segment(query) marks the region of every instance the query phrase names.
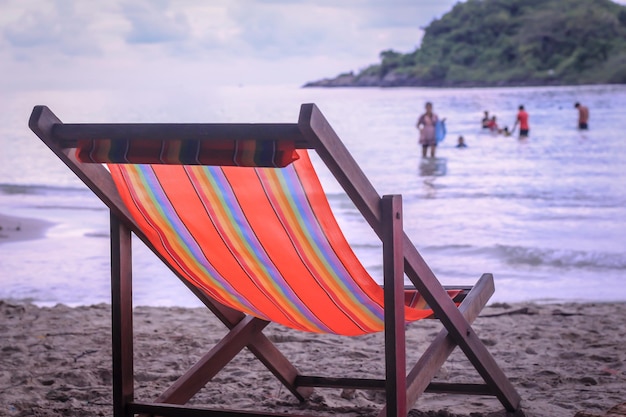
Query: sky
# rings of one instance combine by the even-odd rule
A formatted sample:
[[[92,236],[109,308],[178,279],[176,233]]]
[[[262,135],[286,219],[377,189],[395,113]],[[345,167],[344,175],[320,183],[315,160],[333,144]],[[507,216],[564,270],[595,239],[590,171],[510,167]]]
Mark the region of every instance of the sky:
[[[127,89],[201,84],[218,85],[288,84],[298,85],[350,71],[357,71],[378,62],[380,52],[388,49],[411,53],[420,43],[424,27],[450,10],[459,0],[96,0],[0,0],[0,91],[84,89],[88,88]]]
[[[301,85],[308,81],[335,76],[346,71],[357,71],[377,62],[381,51],[391,49],[401,52],[412,52],[420,43],[424,27],[451,9],[458,0],[142,0],[81,1],[77,0],[0,0],[0,87],[0,91],[37,89],[134,88],[142,86],[199,83],[222,85],[277,84]]]

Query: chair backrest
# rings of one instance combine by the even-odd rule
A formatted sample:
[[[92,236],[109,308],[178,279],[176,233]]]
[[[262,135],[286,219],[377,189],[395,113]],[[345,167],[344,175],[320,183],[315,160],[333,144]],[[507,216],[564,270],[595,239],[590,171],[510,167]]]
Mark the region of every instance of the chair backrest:
[[[123,200],[144,233],[163,257],[184,277],[195,286],[219,302],[249,314],[294,328],[307,331],[355,335],[383,330],[383,290],[361,264],[338,226],[306,150],[300,149],[298,160],[283,168],[256,168],[217,166],[110,164],[109,168]],[[432,314],[430,310],[406,308],[406,320],[416,320]]]
[[[142,216],[136,216],[130,212],[136,209],[130,200],[124,201],[110,172],[100,163],[86,163],[80,156],[87,154],[92,161],[100,162],[98,155],[122,156],[129,161],[127,152],[106,141],[120,143],[143,162],[156,161],[163,162],[165,144],[183,145],[181,138],[195,145],[201,151],[205,143],[221,143],[225,140],[230,142],[231,158],[227,158],[226,165],[245,165],[252,161],[257,165],[257,159],[248,157],[238,158],[239,143],[251,141],[257,144],[243,146],[254,154],[262,153],[271,148],[274,154],[271,159],[264,158],[264,166],[289,166],[290,161],[297,159],[296,150],[313,149],[327,167],[375,233],[384,241],[381,198],[327,121],[314,104],[302,104],[297,123],[244,123],[236,124],[202,123],[198,124],[140,123],[62,123],[46,106],[34,106],[28,125],[43,141],[111,210],[112,215],[120,219],[169,266],[204,303],[216,313],[214,304],[207,300],[207,291],[195,279],[182,274],[164,250],[158,250],[160,238],[147,238],[152,229],[138,226],[138,221]],[[403,233],[404,273],[420,294],[405,293],[405,304],[413,307],[405,311],[406,321],[434,314],[457,331],[464,332],[456,327],[460,320],[454,292],[446,292],[405,233]],[[369,300],[366,309],[357,313],[356,324],[368,319],[368,326],[353,325],[351,329],[331,330],[346,334],[361,334],[382,329],[383,292],[372,278],[368,276],[362,280],[358,277],[355,285],[361,289],[355,293],[349,291],[350,286],[330,286],[331,290],[340,289],[331,299],[350,300],[360,299]],[[356,259],[340,232],[342,244],[330,243],[336,256],[346,264],[345,255]],[[316,210],[316,220],[322,224],[333,217],[328,209]],[[167,153],[165,162],[178,163],[189,155],[184,149],[178,156]],[[319,331],[330,326],[326,322],[324,326],[300,325],[296,327]],[[89,148],[88,141],[102,141],[104,148],[96,149]],[[284,276],[290,287],[302,277]],[[324,193],[315,177],[316,186],[306,191]],[[150,140],[150,146],[140,148],[138,152],[134,145]],[[293,166],[308,166],[308,159],[296,162]],[[147,150],[151,156],[145,160],[142,152]],[[271,317],[266,311],[259,317]],[[276,143],[267,147],[267,141]],[[276,286],[268,283],[267,288]]]

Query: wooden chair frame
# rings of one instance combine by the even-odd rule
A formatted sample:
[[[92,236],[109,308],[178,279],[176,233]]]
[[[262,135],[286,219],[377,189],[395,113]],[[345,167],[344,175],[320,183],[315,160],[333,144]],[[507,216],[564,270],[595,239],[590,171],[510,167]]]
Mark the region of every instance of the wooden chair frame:
[[[303,104],[298,122],[293,124],[63,124],[46,106],[35,106],[28,127],[110,208],[113,372],[113,408],[115,417],[141,415],[181,416],[269,416],[281,414],[185,406],[186,402],[220,371],[220,370],[246,346],[298,400],[304,401],[315,387],[334,387],[385,390],[386,404],[379,416],[404,416],[423,392],[439,392],[496,396],[507,411],[512,412],[520,408],[520,397],[470,325],[494,292],[493,277],[488,273],[483,275],[459,307],[453,302],[403,230],[401,197],[396,195],[380,197],[325,118],[314,104]],[[340,378],[302,375],[262,332],[268,322],[227,307],[206,296],[179,276],[188,287],[231,331],[154,402],[134,400],[131,232],[138,237],[160,257],[125,208],[109,173],[103,165],[82,163],[75,158],[76,140],[83,138],[155,138],[164,139],[181,137],[205,140],[224,139],[295,140],[297,148],[314,149],[383,243],[385,315],[385,379]],[[444,327],[416,364],[406,373],[403,297],[403,281],[404,273],[429,304]],[[485,382],[481,384],[431,383],[432,379],[456,346],[460,347]]]

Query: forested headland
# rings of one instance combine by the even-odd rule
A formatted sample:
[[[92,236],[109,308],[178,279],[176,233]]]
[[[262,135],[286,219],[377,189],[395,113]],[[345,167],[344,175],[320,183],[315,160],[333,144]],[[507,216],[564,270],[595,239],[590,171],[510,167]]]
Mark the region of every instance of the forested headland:
[[[446,87],[605,84],[626,83],[626,7],[608,0],[469,0],[457,4],[447,13],[427,26],[420,46],[410,53],[401,53],[390,49],[380,52],[380,61],[357,72],[344,73],[336,77],[307,83],[304,87],[364,87],[429,86]]]

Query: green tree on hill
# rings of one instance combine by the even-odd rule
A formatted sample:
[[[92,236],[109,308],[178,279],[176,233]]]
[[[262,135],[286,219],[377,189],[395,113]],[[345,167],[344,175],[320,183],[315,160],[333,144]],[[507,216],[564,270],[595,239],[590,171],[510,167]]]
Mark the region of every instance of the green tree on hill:
[[[608,0],[468,0],[454,6],[452,10],[439,19],[434,20],[425,30],[421,46],[413,52],[405,54],[389,50],[381,52],[379,64],[371,65],[352,77],[344,78],[342,82],[354,85],[428,85],[440,86],[580,84],[595,83],[626,83],[626,8]]]

